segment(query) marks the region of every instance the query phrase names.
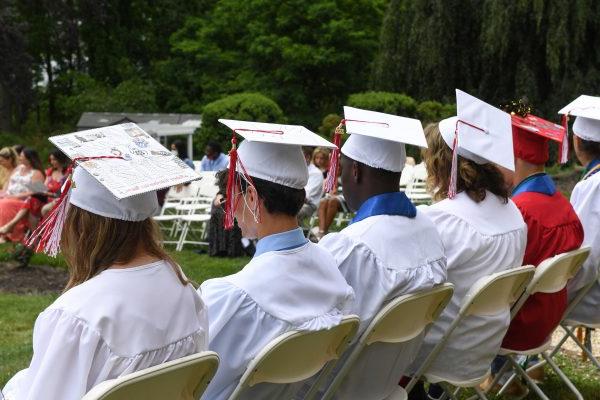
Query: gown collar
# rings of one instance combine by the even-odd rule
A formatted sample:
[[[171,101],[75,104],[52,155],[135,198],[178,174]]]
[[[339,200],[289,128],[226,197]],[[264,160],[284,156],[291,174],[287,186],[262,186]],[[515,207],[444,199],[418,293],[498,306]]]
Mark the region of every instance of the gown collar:
[[[405,216],[413,219],[416,215],[416,208],[403,192],[392,192],[390,193],[385,193],[373,196],[364,202],[360,207],[351,223],[355,223],[372,216],[383,215],[388,215]]]
[[[600,170],[600,159],[594,159],[586,166],[584,174],[582,178],[582,180],[584,180],[599,172]]]
[[[308,241],[304,235],[301,228],[297,228],[291,230],[266,236],[261,239],[257,242],[254,257],[256,257],[267,252],[273,251],[288,250],[299,247],[307,243]]]
[[[554,195],[556,191],[556,187],[551,177],[545,173],[538,173],[530,176],[526,178],[522,181],[513,189],[512,194],[513,197],[524,192],[534,192],[544,194],[550,196]]]

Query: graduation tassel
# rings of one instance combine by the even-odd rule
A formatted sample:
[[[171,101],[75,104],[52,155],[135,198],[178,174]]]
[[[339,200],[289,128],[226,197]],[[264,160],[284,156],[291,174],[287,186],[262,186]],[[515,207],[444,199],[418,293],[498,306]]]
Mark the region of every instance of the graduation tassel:
[[[339,162],[341,141],[341,137],[345,130],[345,124],[346,120],[342,119],[339,124],[336,128],[334,132],[334,136],[333,141],[336,147],[333,150],[330,155],[329,168],[326,179],[324,183],[324,191],[328,193],[332,192],[335,188],[337,184],[337,178],[339,167]]]
[[[73,180],[73,170],[77,162],[95,159],[124,159],[120,156],[98,156],[94,157],[83,157],[75,158],[68,167],[65,173],[68,177],[61,189],[61,195],[56,201],[52,209],[26,240],[25,245],[30,248],[35,247],[35,252],[43,252],[52,257],[56,257],[60,251],[60,241],[70,202],[69,203],[70,191],[74,187]]]
[[[562,116],[561,124],[565,130],[561,145],[559,152],[559,162],[564,165],[568,160],[569,145],[568,134],[568,126],[569,114],[567,113]]]
[[[448,198],[454,199],[457,193],[458,154],[458,123],[461,121],[457,121],[456,125],[452,151],[452,160],[448,193]]]
[[[232,229],[234,225],[235,201],[235,196],[234,191],[236,182],[236,170],[238,158],[237,149],[237,139],[234,131],[231,141],[232,147],[229,153],[229,164],[228,177],[226,191],[225,209],[224,228],[226,230]]]

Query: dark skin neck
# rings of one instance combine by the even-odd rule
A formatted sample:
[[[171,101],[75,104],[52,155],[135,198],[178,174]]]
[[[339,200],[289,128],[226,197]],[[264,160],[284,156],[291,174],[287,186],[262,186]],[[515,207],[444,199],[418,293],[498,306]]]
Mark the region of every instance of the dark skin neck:
[[[346,199],[351,209],[358,210],[365,201],[374,196],[385,193],[398,192],[400,184],[400,173],[395,173],[374,168],[362,164],[343,156],[342,159],[343,169],[350,168],[346,171],[342,171],[343,188]]]

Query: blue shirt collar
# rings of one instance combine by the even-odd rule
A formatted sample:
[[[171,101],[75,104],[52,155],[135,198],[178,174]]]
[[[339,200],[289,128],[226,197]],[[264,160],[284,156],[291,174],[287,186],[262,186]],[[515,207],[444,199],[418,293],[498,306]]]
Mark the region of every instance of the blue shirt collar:
[[[405,216],[410,218],[414,218],[417,212],[415,207],[403,192],[394,192],[390,193],[385,193],[373,196],[364,202],[360,207],[351,223],[357,222],[372,216],[381,215],[388,215]]]
[[[308,241],[305,237],[301,228],[297,228],[288,231],[274,234],[264,237],[257,242],[254,257],[256,257],[267,252],[274,251],[287,250],[299,247],[307,243]]]
[[[512,194],[513,197],[524,192],[534,192],[544,194],[550,196],[554,195],[556,191],[556,187],[551,177],[545,173],[538,173],[528,177],[522,181],[513,189]]]
[[[600,159],[594,159],[586,166],[585,170],[586,174],[588,172],[597,166],[600,165]]]

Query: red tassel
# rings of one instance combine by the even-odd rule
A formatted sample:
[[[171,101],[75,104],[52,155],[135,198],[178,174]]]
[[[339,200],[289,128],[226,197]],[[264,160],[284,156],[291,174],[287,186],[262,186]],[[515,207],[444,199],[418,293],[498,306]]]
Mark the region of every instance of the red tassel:
[[[568,132],[568,123],[569,115],[567,114],[563,114],[561,123],[565,130],[559,151],[559,162],[564,165],[568,160],[569,145]]]
[[[341,141],[341,137],[344,131],[345,124],[346,120],[342,119],[339,124],[336,128],[334,132],[334,136],[333,141],[336,147],[333,150],[330,155],[329,166],[327,177],[324,183],[324,191],[328,193],[332,192],[336,187],[337,183],[337,179],[339,167],[339,162]]]
[[[228,230],[234,227],[235,200],[235,193],[234,193],[236,181],[236,168],[238,159],[237,150],[237,140],[234,132],[231,141],[232,147],[229,153],[229,166],[226,193],[225,209],[224,228]]]

